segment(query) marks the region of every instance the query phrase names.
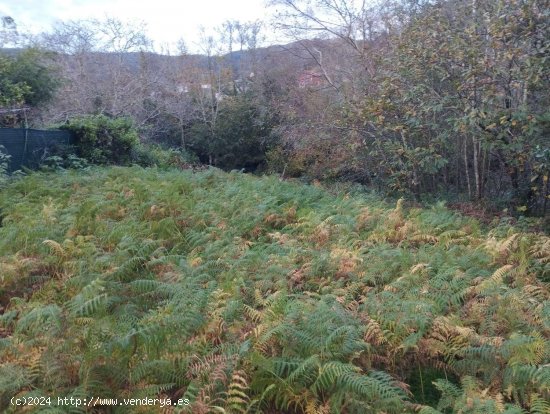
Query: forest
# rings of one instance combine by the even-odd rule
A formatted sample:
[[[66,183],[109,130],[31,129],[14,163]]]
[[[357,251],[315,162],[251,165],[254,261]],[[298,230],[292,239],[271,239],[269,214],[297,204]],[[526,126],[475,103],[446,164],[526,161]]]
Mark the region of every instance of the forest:
[[[285,413],[304,414],[421,413],[550,413],[550,2],[546,0],[270,0],[267,6],[276,10],[273,22],[230,20],[202,34],[198,53],[181,39],[174,50],[156,46],[142,26],[113,17],[59,22],[50,30],[36,35],[20,30],[16,16],[0,16],[0,412],[64,413]],[[14,170],[13,155],[1,146],[3,128],[71,131],[74,143],[44,149],[39,168]],[[153,406],[125,406],[123,399],[150,399],[170,403]],[[67,398],[87,403],[59,404]]]

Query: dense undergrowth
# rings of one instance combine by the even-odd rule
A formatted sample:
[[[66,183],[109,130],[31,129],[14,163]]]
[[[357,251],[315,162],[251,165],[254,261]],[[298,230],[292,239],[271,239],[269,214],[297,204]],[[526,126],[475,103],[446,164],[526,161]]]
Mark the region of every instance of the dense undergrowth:
[[[7,412],[23,412],[8,403],[12,396],[155,397],[190,400],[191,406],[163,408],[164,412],[289,413],[495,413],[549,412],[550,385],[550,239],[541,234],[523,233],[505,224],[485,230],[478,223],[439,206],[428,209],[405,208],[401,202],[391,206],[370,195],[331,194],[318,187],[213,170],[198,173],[135,168],[96,168],[80,172],[36,173],[12,183],[0,193],[0,409]],[[50,407],[25,407],[50,412],[162,412],[160,407]]]

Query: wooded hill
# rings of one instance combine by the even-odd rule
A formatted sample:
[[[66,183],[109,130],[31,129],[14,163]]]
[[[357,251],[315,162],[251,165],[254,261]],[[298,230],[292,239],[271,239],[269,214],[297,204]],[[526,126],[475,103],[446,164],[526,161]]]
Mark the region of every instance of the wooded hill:
[[[109,18],[104,22],[74,22],[62,24],[40,38],[39,46],[54,53],[41,62],[57,69],[55,77],[60,81],[57,93],[48,105],[39,104],[31,120],[36,125],[50,125],[90,114],[131,117],[144,140],[195,152],[203,162],[229,169],[235,168],[262,169],[311,179],[352,181],[420,200],[436,197],[458,202],[473,201],[513,214],[544,215],[548,212],[550,157],[548,40],[550,36],[548,0],[397,1],[358,5],[354,2],[315,0],[308,9],[303,1],[274,0],[279,9],[277,29],[296,40],[287,46],[260,48],[262,27],[257,23],[228,22],[213,36],[203,38],[203,56],[189,55],[183,47],[176,57],[152,55],[149,40],[138,29]],[[7,105],[25,102],[22,96]]]

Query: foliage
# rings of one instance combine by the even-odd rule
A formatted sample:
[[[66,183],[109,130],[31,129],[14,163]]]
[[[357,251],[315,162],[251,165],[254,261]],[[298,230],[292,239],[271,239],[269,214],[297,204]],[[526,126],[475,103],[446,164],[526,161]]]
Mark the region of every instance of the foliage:
[[[297,164],[308,174],[317,178],[341,178],[378,186],[384,190],[421,198],[425,194],[453,192],[456,197],[502,201],[517,214],[546,215],[550,191],[547,178],[550,167],[543,153],[548,147],[549,91],[548,60],[550,23],[547,1],[473,0],[368,2],[272,0],[281,7],[279,25],[292,35],[298,35],[298,53],[310,57],[320,85],[301,88],[288,98],[283,132],[290,165]],[[303,40],[322,34],[325,39]]]
[[[139,137],[131,119],[123,117],[115,118],[111,118],[105,115],[95,115],[91,116],[76,118],[71,120],[67,123],[60,126],[60,129],[70,130],[75,136],[75,144],[78,156],[85,159],[94,164],[116,164],[123,165],[130,164],[132,160],[132,151],[139,145]]]
[[[13,61],[6,57],[0,55],[0,73],[1,77],[0,90],[0,105],[3,107],[17,107],[23,105],[25,101],[25,95],[30,94],[30,88],[25,82],[16,82],[12,79],[10,79],[13,65]]]
[[[43,105],[52,100],[55,92],[59,84],[54,72],[54,68],[46,63],[45,57],[45,53],[37,49],[28,48],[19,53],[14,57],[0,54],[0,108],[16,110],[25,107],[34,108]],[[3,114],[0,118],[0,122],[5,125],[14,126],[23,121],[18,112],[13,113]]]
[[[6,413],[18,410],[8,402],[12,396],[83,396],[189,399],[190,407],[170,407],[174,412],[327,413],[545,412],[550,395],[549,289],[550,240],[544,235],[519,231],[505,223],[484,231],[476,220],[458,215],[439,205],[427,209],[409,208],[401,200],[393,207],[373,195],[335,191],[333,195],[319,187],[210,169],[204,172],[116,167],[33,174],[11,183],[0,194],[2,217],[0,233],[0,405]],[[132,408],[132,412],[158,412],[152,407]],[[113,412],[130,412],[124,406]]]
[[[13,83],[27,86],[29,89],[23,96],[25,104],[34,107],[47,103],[51,100],[59,84],[54,68],[46,63],[47,53],[37,49],[29,48],[18,54],[12,62],[11,67],[10,79]]]
[[[215,124],[211,125],[201,120],[195,122],[191,125],[187,146],[197,154],[204,163],[208,163],[227,170],[244,168],[254,170],[265,162],[266,151],[273,138],[271,131],[274,120],[265,107],[259,104],[250,93],[239,93],[241,94],[224,95],[217,104],[219,108]]]
[[[179,148],[163,148],[162,146],[153,144],[142,144],[134,148],[132,155],[132,161],[137,164],[145,167],[149,166],[168,167],[178,167],[182,168],[188,166],[198,163],[198,158],[193,154]]]
[[[525,3],[489,0],[470,4],[451,2],[426,7],[421,15],[415,17],[395,42],[396,50],[388,64],[394,65],[398,58],[397,70],[381,80],[381,97],[368,102],[364,112],[378,115],[369,119],[387,136],[393,136],[394,147],[386,153],[393,160],[397,154],[392,170],[399,171],[393,186],[407,185],[412,188],[423,186],[430,187],[423,177],[445,173],[448,163],[456,165],[456,158],[465,150],[472,166],[470,177],[463,177],[470,196],[480,199],[493,179],[492,158],[502,159],[509,173],[513,203],[530,204],[524,208],[537,208],[537,203],[543,203],[545,196],[535,199],[528,183],[534,159],[533,148],[546,141],[543,121],[548,115],[546,105],[540,105],[548,82],[541,75],[545,45],[536,43],[536,38],[550,29],[538,2],[532,1]],[[447,176],[446,181],[456,181],[458,177]]]
[[[2,184],[5,182],[8,169],[9,163],[11,157],[3,151],[6,149],[1,145],[0,146],[0,184]]]
[[[55,155],[46,158],[42,166],[43,168],[55,170],[68,169],[84,169],[88,167],[88,163],[86,159],[80,158],[73,154],[68,154],[67,156]]]

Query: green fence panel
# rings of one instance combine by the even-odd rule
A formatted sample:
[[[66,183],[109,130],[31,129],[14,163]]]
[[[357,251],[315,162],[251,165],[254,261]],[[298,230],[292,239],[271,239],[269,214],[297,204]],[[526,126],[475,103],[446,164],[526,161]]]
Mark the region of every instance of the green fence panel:
[[[11,172],[22,169],[24,167],[32,169],[37,167],[48,157],[55,154],[55,150],[61,146],[70,145],[74,143],[74,138],[71,132],[59,130],[43,130],[16,128],[0,128],[0,146],[4,146],[4,152],[11,156],[8,171]]]

